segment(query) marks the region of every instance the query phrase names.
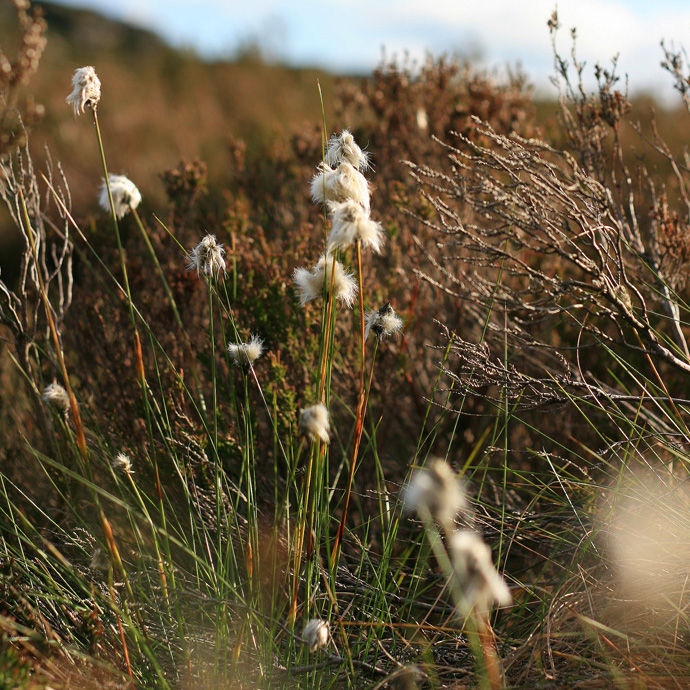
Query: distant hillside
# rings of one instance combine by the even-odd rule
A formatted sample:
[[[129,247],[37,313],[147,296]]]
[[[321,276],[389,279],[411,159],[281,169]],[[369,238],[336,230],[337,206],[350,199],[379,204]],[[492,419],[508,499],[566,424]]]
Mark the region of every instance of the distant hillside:
[[[248,155],[259,155],[264,145],[283,138],[300,126],[317,126],[322,119],[316,80],[320,81],[329,108],[334,76],[316,70],[293,69],[250,59],[209,64],[193,54],[170,47],[152,32],[107,18],[93,11],[68,8],[49,2],[37,2],[33,5],[42,7],[48,24],[48,43],[38,72],[24,91],[45,107],[45,118],[32,134],[32,148],[37,152],[47,143],[55,160],[60,160],[65,168],[79,215],[93,207],[101,173],[90,117],[75,118],[65,101],[74,69],[87,64],[94,65],[102,82],[102,99],[98,109],[110,168],[116,172],[126,172],[141,188],[147,200],[161,200],[160,173],[184,159],[200,157],[209,165],[209,178],[221,184],[229,163],[227,144],[230,139],[242,139],[248,143]],[[7,54],[16,38],[16,20],[10,3],[0,3],[0,39]]]
[[[142,57],[150,56],[170,49],[158,35],[151,31],[122,22],[109,19],[93,10],[70,8],[54,3],[37,0],[33,5],[42,9],[49,26],[53,40],[63,42],[62,48],[66,54],[72,53],[75,58],[91,55],[98,57],[106,51],[111,51],[132,53]]]

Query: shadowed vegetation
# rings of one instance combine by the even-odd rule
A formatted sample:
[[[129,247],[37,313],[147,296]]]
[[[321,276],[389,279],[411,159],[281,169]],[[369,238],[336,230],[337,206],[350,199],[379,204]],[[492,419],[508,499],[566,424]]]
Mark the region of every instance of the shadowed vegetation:
[[[0,121],[5,232],[18,246],[18,260],[0,273],[0,430],[0,686],[25,688],[474,687],[680,687],[688,676],[688,405],[687,287],[690,165],[680,144],[688,133],[688,68],[682,55],[663,49],[664,70],[684,99],[678,111],[652,113],[649,101],[629,102],[612,67],[595,69],[599,87],[588,93],[576,54],[555,60],[558,101],[536,104],[527,77],[517,72],[500,77],[444,57],[416,65],[385,63],[365,79],[341,79],[249,61],[208,65],[134,29],[46,4],[47,25],[17,0],[2,23],[15,42],[2,41],[10,69]],[[75,66],[95,64],[103,94],[77,118],[65,101]],[[331,180],[341,173],[358,182],[355,214],[368,230],[339,227],[343,207],[312,203],[310,195],[335,199]],[[336,229],[341,249],[322,264],[323,283],[303,292],[294,270],[315,267]],[[144,195],[140,206],[113,181],[97,202],[107,172],[126,173]],[[352,283],[342,294],[326,268],[338,260]],[[107,42],[130,54],[110,63],[102,58]],[[378,222],[387,239],[380,255],[377,250]],[[370,157],[352,147],[346,127]]]

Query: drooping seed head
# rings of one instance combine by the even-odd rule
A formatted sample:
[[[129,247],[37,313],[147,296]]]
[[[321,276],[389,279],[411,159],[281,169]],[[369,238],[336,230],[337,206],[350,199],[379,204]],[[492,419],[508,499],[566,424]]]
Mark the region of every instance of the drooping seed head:
[[[370,248],[377,253],[381,252],[385,239],[385,234],[381,225],[370,218],[368,210],[353,200],[348,200],[343,202],[335,202],[329,203],[329,209],[332,214],[332,225],[327,244],[329,252],[339,249],[346,249],[359,241],[363,249]]]
[[[490,548],[475,531],[467,530],[460,530],[453,533],[448,540],[448,551],[453,569],[453,573],[462,595],[462,601],[459,606],[462,615],[466,615],[473,609],[483,618],[487,617],[493,605],[508,606],[512,600],[509,588],[493,564]]]
[[[234,365],[247,369],[262,355],[264,350],[263,341],[258,335],[251,335],[249,342],[245,343],[228,343],[228,354]]]
[[[116,217],[119,219],[123,218],[130,210],[137,208],[142,199],[141,194],[135,184],[124,175],[109,174],[108,177]],[[103,179],[99,199],[99,205],[107,212],[111,212],[110,202],[108,196],[108,189],[104,179]]]
[[[72,84],[73,90],[66,99],[67,104],[73,105],[75,116],[85,112],[86,107],[94,110],[99,102],[101,94],[101,83],[93,66],[86,66],[76,70],[72,78]]]
[[[385,337],[389,337],[401,330],[403,326],[403,321],[396,313],[388,301],[384,306],[377,310],[373,310],[367,313],[365,323],[365,338],[368,338],[371,332],[380,342]]]
[[[123,452],[119,452],[113,461],[113,465],[114,469],[124,474],[131,475],[135,472],[133,471],[131,458],[127,454]]]
[[[435,458],[423,468],[416,471],[408,484],[404,487],[402,497],[404,509],[410,512],[415,511],[422,514],[427,513],[446,529],[453,529],[458,515],[467,509],[468,505],[464,489],[454,471],[443,459]]]
[[[69,395],[64,387],[57,383],[53,383],[44,388],[43,395],[43,400],[52,406],[57,410],[61,412],[66,416],[69,414],[70,408],[70,402]]]
[[[312,198],[315,203],[354,201],[368,211],[370,207],[370,190],[368,181],[358,170],[347,161],[343,161],[335,170],[327,164],[320,164],[317,173],[312,180],[310,189]]]
[[[345,129],[338,135],[333,135],[329,140],[325,156],[325,160],[328,165],[335,168],[345,161],[352,165],[356,169],[364,173],[370,166],[369,154],[361,149],[357,144],[352,134],[349,130]]]

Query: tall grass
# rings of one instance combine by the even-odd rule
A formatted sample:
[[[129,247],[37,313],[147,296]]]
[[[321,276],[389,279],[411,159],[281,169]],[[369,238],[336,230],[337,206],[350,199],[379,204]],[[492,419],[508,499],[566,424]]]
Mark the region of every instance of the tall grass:
[[[318,178],[324,207],[307,210],[310,179],[329,154],[325,116],[313,156],[289,189],[302,197],[251,211],[267,217],[248,228],[247,195],[230,201],[222,219],[203,206],[204,171],[189,165],[167,175],[173,210],[133,209],[119,220],[107,164],[110,142],[101,137],[96,105],[79,122],[82,137],[94,136],[86,118],[93,117],[111,218],[90,226],[70,205],[69,189],[59,174],[37,173],[26,148],[3,163],[3,195],[26,245],[19,286],[0,285],[0,316],[8,341],[1,374],[17,391],[13,416],[19,433],[9,434],[1,479],[0,678],[7,687],[459,687],[531,687],[543,683],[664,687],[687,672],[687,404],[682,380],[688,371],[684,287],[687,215],[686,170],[657,140],[653,148],[671,162],[680,204],[648,174],[645,191],[634,184],[620,134],[628,101],[605,70],[598,95],[577,87],[561,59],[561,147],[501,129],[500,122],[468,118],[457,136],[427,100],[426,127],[440,127],[435,144],[402,84],[420,90],[451,83],[475,93],[479,82],[437,79],[445,67],[428,65],[416,80],[399,68],[375,75],[379,89],[362,86],[373,154],[371,217],[387,228],[388,255],[374,258],[361,234],[334,251],[315,296],[300,307],[282,253],[289,246],[292,265],[314,265],[325,252],[335,220],[325,176]],[[469,575],[454,563],[453,538],[459,528],[483,534],[514,601],[508,608],[485,612],[467,600]],[[404,512],[400,492],[437,455],[449,463],[466,488],[469,507],[445,522],[423,507],[416,517]],[[365,319],[390,299],[406,320],[404,334],[367,339]],[[278,207],[300,219],[306,238],[270,237]],[[337,293],[335,261],[356,277],[358,293],[353,309]],[[435,160],[399,166],[386,151],[392,137],[408,154],[435,151]],[[41,391],[53,380],[66,387],[70,413],[44,405]],[[319,434],[299,413],[318,403],[327,406],[331,428]],[[382,87],[399,94],[397,119],[380,117]],[[256,360],[237,355],[253,335],[262,338],[266,349]],[[314,642],[306,625],[313,618],[328,623],[329,635]],[[195,247],[209,231],[218,235],[210,256]],[[494,88],[508,112],[517,101],[507,86]],[[417,287],[396,284],[403,266]],[[684,68],[669,57],[675,75]]]

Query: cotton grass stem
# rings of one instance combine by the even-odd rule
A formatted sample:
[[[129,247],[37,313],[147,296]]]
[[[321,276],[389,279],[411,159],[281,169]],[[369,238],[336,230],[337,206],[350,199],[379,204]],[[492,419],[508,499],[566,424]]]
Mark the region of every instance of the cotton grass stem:
[[[217,402],[216,368],[215,353],[215,336],[214,317],[212,277],[209,277],[208,284],[209,312],[209,323],[211,354],[211,374],[212,396],[212,420],[213,444],[216,455],[218,446],[218,425]]]
[[[345,495],[345,501],[343,513],[332,551],[332,568],[336,571],[347,516],[361,438],[363,429],[365,406],[365,320],[364,311],[361,248],[361,242],[357,240],[356,245],[360,315],[360,341],[361,345],[360,358],[360,372],[358,397],[353,445],[350,461],[348,483]]]
[[[104,182],[107,192],[120,259],[123,275],[123,281],[130,311],[130,314],[133,326],[136,331],[136,325],[134,320],[133,307],[124,251],[121,238],[115,204],[113,199],[104,149],[96,108],[94,107],[92,111],[100,155],[104,173]]]
[[[305,476],[302,493],[303,501],[301,508],[301,517],[295,538],[295,555],[293,577],[293,588],[292,599],[288,618],[291,624],[295,623],[296,616],[302,556],[304,548],[306,530],[310,531],[307,550],[310,551],[312,538],[311,539],[312,485],[312,477],[314,473],[315,456],[321,453],[323,443],[314,441],[310,445],[310,451],[309,462]]]
[[[189,339],[182,322],[177,305],[156,253],[146,230],[136,209],[132,209],[132,212],[143,239],[154,263],[162,285],[170,304],[176,322],[184,338],[187,344]]]
[[[123,654],[128,674],[133,684],[134,678],[130,661],[129,653],[121,618],[116,609],[116,604],[117,600],[113,586],[112,568],[109,568],[108,579],[108,586],[109,592],[113,605],[113,609],[115,613],[118,629],[122,646]]]
[[[126,263],[126,259],[119,228],[118,215],[112,193],[111,182],[106,160],[97,112],[97,106],[91,108],[93,116],[95,129],[104,175],[104,183],[110,207],[123,276],[123,282],[127,299],[130,319],[134,333],[134,346],[137,375],[146,414],[147,430],[151,447],[155,448],[145,372],[141,345],[141,341],[136,322],[134,307],[131,294]],[[160,485],[158,482],[158,491],[161,496]]]
[[[464,629],[470,647],[475,658],[479,687],[483,690],[501,690],[501,674],[492,633],[483,622],[478,614],[472,610],[465,620]],[[445,543],[435,525],[434,518],[426,505],[422,504],[416,509],[424,527],[425,534],[441,570],[447,579],[453,600],[458,608],[462,605],[464,598],[454,571],[454,567],[447,550],[447,544],[451,538],[452,534],[448,528],[445,529]]]
[[[77,446],[84,470],[86,474],[93,498],[110,553],[119,567],[130,601],[134,601],[134,595],[126,572],[123,565],[108,521],[101,506],[98,494],[94,487],[92,471],[81,417],[75,396],[70,383],[57,329],[41,272],[39,266],[35,241],[22,189],[18,187],[18,193],[27,237],[28,237],[39,283],[39,289],[60,369],[70,401],[70,408],[75,428]]]
[[[333,255],[330,286],[328,293],[328,301],[324,331],[324,336],[323,345],[321,353],[322,358],[319,387],[319,400],[325,404],[326,400],[326,388],[325,384],[327,364],[329,358],[328,354],[330,350],[331,336],[330,329],[333,311],[335,274],[336,262],[336,251]],[[320,82],[317,78],[317,87],[319,96],[322,120],[321,144],[322,158],[322,163],[325,163],[325,151],[327,139],[327,131],[324,101]],[[325,185],[325,177],[323,194],[324,198],[323,214],[324,224],[324,238],[327,243],[328,234],[327,230],[328,224],[328,220]],[[327,275],[327,269],[323,272]]]
[[[333,253],[330,286],[328,292],[328,298],[327,311],[324,334],[324,345],[322,355],[321,369],[319,391],[319,399],[324,405],[326,402],[326,392],[325,383],[328,358],[328,353],[330,348],[333,307],[335,299],[334,292],[334,288],[336,269],[336,257]]]

